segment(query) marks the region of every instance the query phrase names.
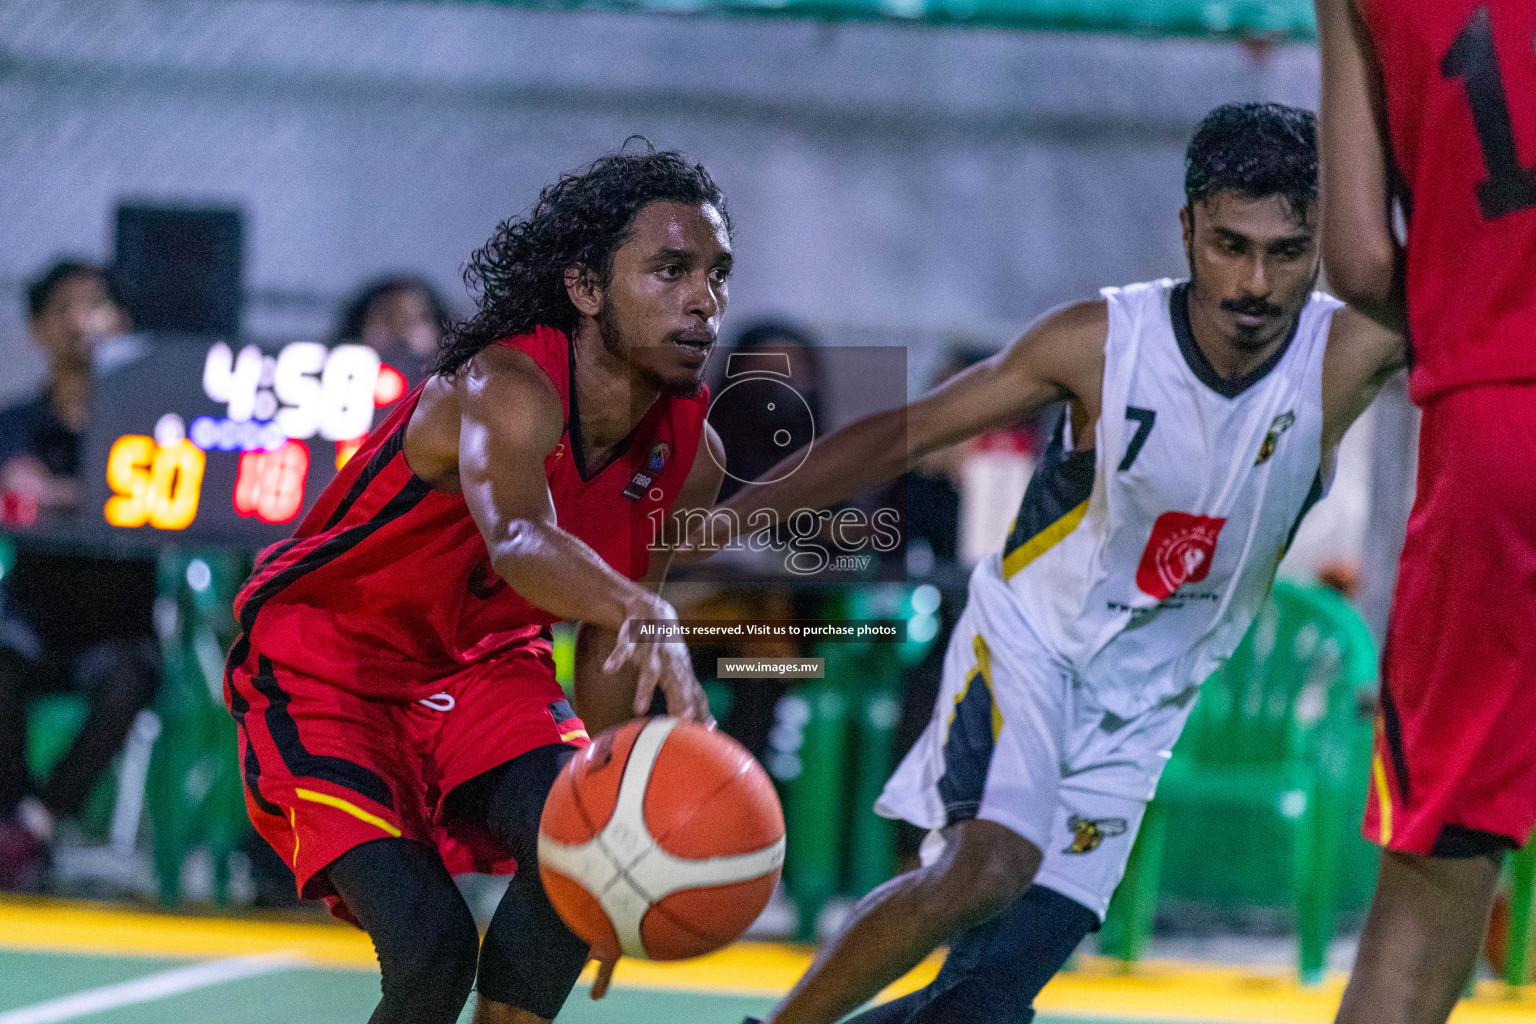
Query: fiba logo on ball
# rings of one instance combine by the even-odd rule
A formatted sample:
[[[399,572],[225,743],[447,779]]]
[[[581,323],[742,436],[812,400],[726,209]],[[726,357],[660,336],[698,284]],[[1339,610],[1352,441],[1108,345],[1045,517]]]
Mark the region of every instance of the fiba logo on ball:
[[[538,843],[540,874],[552,903],[570,928],[592,946],[592,956],[609,961],[623,955],[664,961],[699,956],[736,940],[761,913],[779,879],[786,853],[783,812],[767,774],[743,747],[722,734],[671,717],[636,721],[602,734],[562,770],[545,804]]]
[[[1208,517],[1168,511],[1157,518],[1136,574],[1136,584],[1141,591],[1159,600],[1167,599],[1186,582],[1199,582],[1207,577],[1225,518]]]
[[[720,467],[733,479],[746,484],[765,484],[788,477],[808,458],[817,427],[810,403],[788,383],[791,378],[789,354],[780,352],[737,352],[729,355],[725,377],[727,382],[712,402],[706,419],[720,437],[726,460]],[[800,458],[770,474],[786,457],[798,451]]]

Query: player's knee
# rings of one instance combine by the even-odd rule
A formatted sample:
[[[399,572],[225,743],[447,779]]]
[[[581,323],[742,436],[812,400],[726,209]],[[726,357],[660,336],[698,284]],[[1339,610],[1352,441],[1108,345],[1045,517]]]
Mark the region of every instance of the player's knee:
[[[446,907],[418,919],[406,940],[377,945],[384,992],[418,995],[424,987],[458,992],[461,1004],[474,982],[479,952],[479,935],[473,918],[466,907],[461,904],[456,907]]]
[[[519,868],[488,928],[481,952],[477,984],[482,1000],[545,1019],[555,1019],[588,959],[588,945],[570,931],[550,904],[538,877]]]
[[[962,927],[989,918],[1015,903],[1030,887],[1042,861],[1041,851],[1036,845],[1006,827],[991,821],[974,820],[961,823],[949,830],[945,854],[935,866],[941,873],[940,899],[950,908],[950,913]]]

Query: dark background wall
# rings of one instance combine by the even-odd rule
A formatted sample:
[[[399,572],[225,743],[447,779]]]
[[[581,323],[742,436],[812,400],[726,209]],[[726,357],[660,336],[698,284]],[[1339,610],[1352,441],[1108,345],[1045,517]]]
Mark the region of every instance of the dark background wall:
[[[540,12],[464,3],[0,0],[0,362],[0,401],[32,385],[40,368],[23,332],[20,283],[58,252],[110,255],[113,209],[120,200],[239,205],[247,214],[247,328],[258,335],[295,336],[328,331],[336,303],[363,278],[398,269],[424,272],[463,307],[462,262],[501,219],[527,208],[541,185],[640,132],[662,147],[680,147],[707,163],[727,190],[737,229],[738,265],[727,329],[769,312],[808,321],[831,342],[908,344],[915,389],[948,339],[998,344],[1051,304],[1091,294],[1097,286],[1182,271],[1177,229],[1183,146],[1198,117],[1220,101],[1260,98],[1315,105],[1316,53],[1305,45],[1258,50],[1230,43],[791,21]]]

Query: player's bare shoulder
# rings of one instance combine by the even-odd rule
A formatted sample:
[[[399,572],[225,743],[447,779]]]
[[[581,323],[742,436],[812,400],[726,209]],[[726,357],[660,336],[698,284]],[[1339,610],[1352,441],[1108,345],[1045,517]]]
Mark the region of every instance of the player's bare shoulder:
[[[413,472],[436,489],[452,493],[460,490],[459,462],[466,420],[476,429],[509,430],[539,443],[547,437],[550,450],[557,443],[564,427],[562,406],[554,385],[531,357],[522,351],[495,344],[476,355],[453,375],[435,375],[427,382],[406,430],[404,455]]]
[[[1098,417],[1102,394],[1106,345],[1109,329],[1109,309],[1107,300],[1098,299],[1069,304],[1050,311],[1027,330],[1003,355],[1005,369],[1011,367],[1054,384],[1061,398],[1070,400],[1074,407],[1074,421],[1083,429],[1090,429]]]
[[[1335,312],[1330,325],[1322,372],[1322,400],[1324,419],[1323,443],[1326,452],[1338,443],[1351,424],[1371,403],[1386,380],[1406,365],[1406,342],[1401,334],[1384,326],[1347,304]]]

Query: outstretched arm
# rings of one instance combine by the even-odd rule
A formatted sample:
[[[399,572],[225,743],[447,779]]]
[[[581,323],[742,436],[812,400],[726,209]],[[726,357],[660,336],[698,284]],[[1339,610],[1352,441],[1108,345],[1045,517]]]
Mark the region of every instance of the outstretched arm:
[[[1405,322],[1404,269],[1406,257],[1393,232],[1390,155],[1380,74],[1371,40],[1352,0],[1315,0],[1323,66],[1320,133],[1323,261],[1330,287],[1341,297],[1382,325],[1401,330]]]
[[[1021,415],[1051,401],[1097,391],[1107,327],[1107,310],[1102,300],[1068,306],[1045,317],[1006,349],[949,380],[928,396],[908,406],[868,416],[816,442],[802,466],[786,474],[804,456],[801,450],[764,475],[774,483],[745,487],[719,509],[733,514],[716,522],[751,522],[752,513],[770,509],[782,520],[799,510],[826,507],[868,490],[904,473],[922,456],[1016,421]],[[704,540],[704,530],[696,530],[690,544],[699,546]]]
[[[675,619],[673,607],[646,588],[616,571],[582,540],[559,528],[544,472],[544,461],[563,433],[563,410],[551,383],[525,354],[494,345],[476,356],[459,375],[455,385],[460,413],[458,471],[464,499],[485,541],[494,569],[522,598],[554,615],[619,630],[628,619]],[[603,667],[608,671],[631,670],[649,705],[650,692],[658,685],[666,692],[671,712],[701,720],[708,715],[684,649],[680,655],[670,643],[617,646]]]

